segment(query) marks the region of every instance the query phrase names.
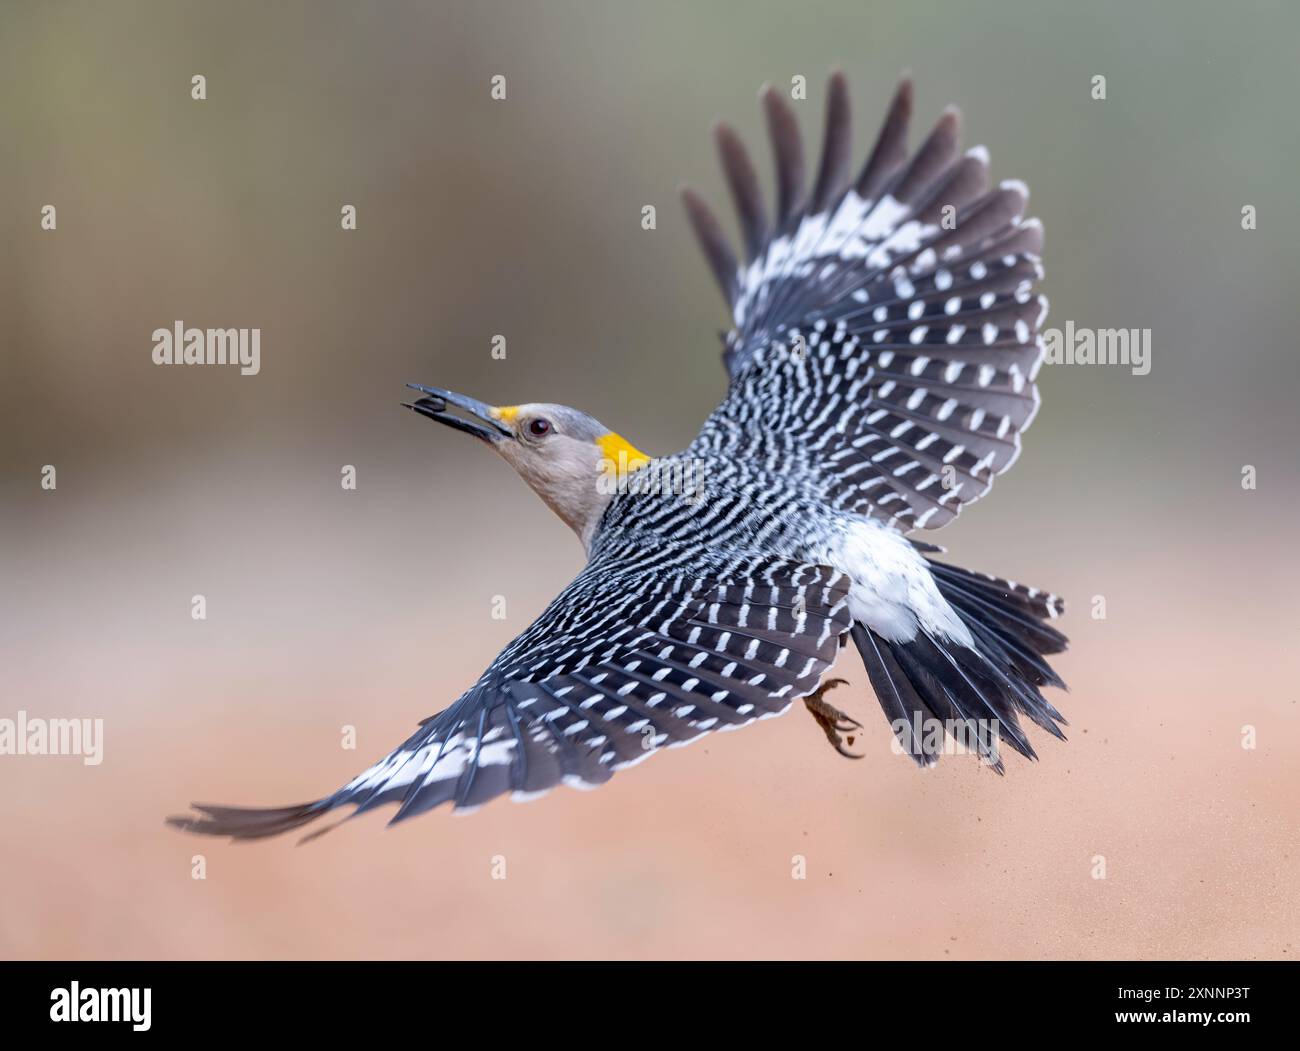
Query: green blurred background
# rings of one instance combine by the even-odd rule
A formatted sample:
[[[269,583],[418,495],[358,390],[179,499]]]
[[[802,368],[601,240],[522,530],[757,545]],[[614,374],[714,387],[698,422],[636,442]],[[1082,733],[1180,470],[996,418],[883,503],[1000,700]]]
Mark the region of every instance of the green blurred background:
[[[1294,955],[1299,907],[1286,860],[1296,849],[1297,415],[1297,11],[1291,3],[1180,3],[8,3],[0,11],[0,279],[5,711],[106,718],[106,762],[0,759],[0,833],[22,861],[0,872],[0,950],[9,955],[1011,955]],[[446,386],[501,404],[540,400],[574,403],[653,453],[683,447],[725,389],[716,336],[727,316],[676,202],[683,181],[726,207],[708,131],[725,114],[768,166],[756,91],[805,75],[804,131],[818,142],[826,72],[849,73],[861,158],[902,68],[917,81],[915,143],[947,102],[963,107],[967,143],[989,146],[994,178],[1024,178],[1046,229],[1048,324],[1152,329],[1153,369],[1045,367],[1042,409],[1015,470],[940,538],[956,561],[1065,593],[1074,648],[1063,660],[1073,740],[998,780],[957,759],[922,777],[893,755],[861,669],[844,660],[878,755],[842,764],[801,715],[655,760],[591,796],[565,792],[527,808],[498,805],[463,823],[437,813],[391,833],[362,820],[299,852],[279,843],[240,851],[179,836],[160,822],[192,798],[270,805],[330,791],[451,700],[581,565],[575,541],[494,457],[398,407],[406,380]],[[173,324],[262,328],[262,372],[153,366],[151,331]],[[487,881],[489,856],[518,858],[504,886]],[[1108,882],[1088,877],[1092,855],[1114,859]],[[788,878],[795,853],[812,858],[808,882]],[[195,851],[211,859],[206,882],[189,878]],[[358,751],[339,749],[340,725],[358,727]],[[208,621],[189,618],[194,593],[208,597]],[[358,467],[358,490],[340,490],[343,464]],[[42,205],[57,206],[58,231],[40,229]],[[41,491],[42,465],[58,467],[58,490]],[[342,205],[356,205],[358,230],[340,230]],[[1239,747],[1245,724],[1259,727],[1259,750]],[[207,77],[207,101],[190,99],[192,75]],[[1258,490],[1241,489],[1244,464],[1258,468]],[[1107,76],[1107,100],[1090,98],[1093,75]],[[1258,229],[1241,230],[1244,204],[1258,208]],[[658,208],[657,230],[640,229],[644,205]],[[507,100],[489,98],[495,74],[507,77]],[[490,357],[493,335],[508,338],[506,361]],[[494,595],[509,603],[505,622],[488,616]]]

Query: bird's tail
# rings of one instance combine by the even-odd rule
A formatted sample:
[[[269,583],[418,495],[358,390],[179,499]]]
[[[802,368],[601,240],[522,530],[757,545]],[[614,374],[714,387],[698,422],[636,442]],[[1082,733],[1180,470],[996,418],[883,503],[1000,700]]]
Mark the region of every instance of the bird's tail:
[[[919,631],[911,641],[887,641],[864,624],[855,624],[851,632],[879,701],[894,730],[900,748],[923,766],[931,765],[953,740],[1002,772],[999,745],[1004,740],[1026,757],[1037,758],[1018,721],[1022,714],[1058,738],[1065,739],[1059,725],[1067,721],[1041,694],[1040,686],[1066,687],[1043,657],[1067,649],[1067,638],[1045,622],[1064,613],[1064,601],[1056,596],[1003,579],[977,573],[929,559],[929,564],[939,591],[967,626],[975,645],[969,647]]]

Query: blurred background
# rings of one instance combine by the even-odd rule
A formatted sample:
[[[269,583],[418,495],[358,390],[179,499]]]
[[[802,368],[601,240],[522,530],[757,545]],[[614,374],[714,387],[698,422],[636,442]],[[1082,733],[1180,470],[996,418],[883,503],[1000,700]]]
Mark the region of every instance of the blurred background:
[[[7,957],[1291,957],[1300,954],[1300,709],[1297,705],[1297,264],[1296,10],[1287,3],[634,3],[6,3],[0,15],[3,633],[0,715],[103,718],[105,760],[0,757],[0,953]],[[407,380],[446,386],[501,404],[550,399],[583,407],[651,453],[682,448],[725,390],[716,334],[727,317],[676,201],[683,181],[727,205],[708,132],[725,114],[767,164],[757,89],[805,75],[804,131],[819,142],[825,74],[840,65],[850,76],[862,157],[901,69],[917,81],[916,142],[947,102],[963,106],[967,142],[991,148],[994,177],[1026,179],[1045,227],[1049,325],[1151,328],[1153,369],[1045,367],[1042,408],[1016,469],[939,537],[953,561],[1067,595],[1068,745],[1036,734],[1040,763],[1012,759],[1003,779],[961,756],[923,774],[889,750],[889,733],[852,649],[836,669],[854,684],[833,698],[866,722],[864,762],[841,761],[802,711],[663,755],[589,794],[562,789],[528,806],[499,802],[464,820],[439,811],[389,830],[376,812],[301,848],[291,838],[238,847],[164,827],[190,800],[281,805],[330,792],[451,701],[581,567],[579,544],[503,464],[474,443],[400,409]],[[152,365],[152,330],[174,324],[261,328],[261,373]],[[40,229],[43,205],[57,206],[57,231]],[[342,466],[356,465],[357,490],[340,488]],[[1258,229],[1241,229],[1242,206],[1258,208]],[[644,205],[657,207],[657,230],[640,229]],[[207,620],[190,618],[193,595],[206,596]],[[40,488],[45,464],[57,466],[57,490]],[[191,99],[193,75],[206,76],[207,100]]]

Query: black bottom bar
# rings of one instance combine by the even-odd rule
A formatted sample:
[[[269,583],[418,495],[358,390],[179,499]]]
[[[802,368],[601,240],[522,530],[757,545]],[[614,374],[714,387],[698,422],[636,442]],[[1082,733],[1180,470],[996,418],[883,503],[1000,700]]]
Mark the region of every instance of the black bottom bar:
[[[3,963],[0,995],[6,1034],[102,1036],[109,1028],[134,1038],[200,1036],[366,1037],[388,1045],[396,1034],[423,1033],[431,1040],[481,1040],[495,1046],[514,1035],[537,1040],[540,1030],[556,1027],[555,1038],[578,1027],[589,1039],[618,1038],[618,1030],[639,1017],[647,1031],[669,1033],[678,1022],[698,1041],[702,1027],[733,1041],[739,1028],[791,1023],[811,1036],[828,1025],[867,1037],[901,1030],[931,1037],[1021,1032],[1078,1036],[1092,1033],[1153,1030],[1181,1037],[1198,1030],[1222,1036],[1235,1029],[1264,1036],[1294,1017],[1296,971],[1285,963],[1250,962],[762,963],[609,963],[241,962]],[[689,1007],[675,1022],[671,1006]]]

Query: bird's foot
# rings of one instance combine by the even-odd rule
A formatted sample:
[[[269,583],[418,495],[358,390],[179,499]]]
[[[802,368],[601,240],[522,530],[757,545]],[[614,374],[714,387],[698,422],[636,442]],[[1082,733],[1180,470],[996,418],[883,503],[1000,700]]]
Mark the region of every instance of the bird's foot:
[[[846,758],[859,759],[864,755],[851,752],[845,747],[846,741],[842,734],[847,735],[847,745],[854,744],[854,731],[861,730],[861,724],[823,699],[824,694],[835,687],[847,684],[845,679],[834,678],[824,682],[811,694],[807,695],[803,699],[809,711],[822,729],[828,740],[838,753]]]

